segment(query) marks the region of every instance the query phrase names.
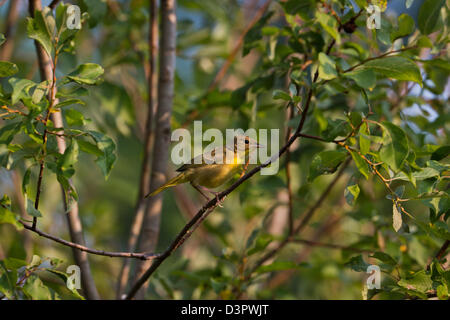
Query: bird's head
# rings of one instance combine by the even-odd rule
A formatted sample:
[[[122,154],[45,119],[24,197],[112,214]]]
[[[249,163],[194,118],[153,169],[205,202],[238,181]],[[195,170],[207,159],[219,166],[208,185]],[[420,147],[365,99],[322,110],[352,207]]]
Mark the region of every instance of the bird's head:
[[[234,150],[237,152],[244,152],[247,154],[259,148],[263,147],[263,146],[257,143],[257,141],[245,135],[238,135],[234,137]]]

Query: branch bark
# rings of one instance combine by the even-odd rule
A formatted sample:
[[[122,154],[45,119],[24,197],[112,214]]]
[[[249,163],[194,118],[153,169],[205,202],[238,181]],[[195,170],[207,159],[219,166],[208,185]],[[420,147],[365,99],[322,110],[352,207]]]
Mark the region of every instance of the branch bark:
[[[154,190],[165,182],[165,176],[169,154],[171,126],[170,122],[171,118],[174,90],[174,85],[176,37],[176,16],[175,12],[176,0],[162,0],[160,4],[161,29],[159,62],[160,61],[158,85],[158,102],[155,123],[155,138],[152,159],[152,167],[150,187],[149,190]],[[162,205],[162,195],[158,195],[148,199],[146,204],[148,208],[144,216],[139,249],[146,252],[155,250],[159,235],[160,222]],[[136,278],[140,277],[150,265],[147,261],[138,264],[136,272]],[[139,297],[143,299],[145,288],[139,292]]]
[[[29,230],[43,237],[54,241],[69,247],[93,254],[98,255],[112,257],[130,258],[134,258],[142,260],[150,260],[159,256],[156,254],[148,253],[120,252],[112,252],[101,250],[94,249],[72,242],[65,240],[44,232],[28,224],[21,220],[18,221],[23,225],[25,229]]]
[[[144,147],[139,189],[136,207],[133,221],[131,226],[129,239],[127,245],[127,251],[135,251],[139,234],[141,230],[144,217],[148,212],[149,208],[148,204],[148,200],[143,197],[149,192],[150,180],[150,171],[151,167],[150,163],[151,149],[154,137],[153,128],[153,122],[155,106],[155,92],[157,72],[156,71],[156,58],[158,50],[158,35],[157,0],[150,0],[149,9],[150,18],[149,19],[149,36],[148,40],[149,48],[149,54],[147,78],[148,105],[144,137]],[[130,270],[130,262],[125,260],[119,275],[119,279],[117,287],[116,297],[120,299],[129,280]]]
[[[87,299],[100,299],[99,295],[92,276],[88,259],[87,253],[74,248],[73,251],[75,261],[81,270],[81,280],[84,293]],[[83,246],[85,245],[81,221],[79,216],[78,205],[75,201],[67,214],[68,225],[71,238],[72,241]],[[52,62],[50,58],[38,42],[34,41],[37,54],[39,67],[42,80],[48,80],[50,84],[53,80]],[[42,5],[40,0],[29,0],[29,13],[33,18],[35,10],[42,10]],[[55,127],[63,127],[63,122],[61,112],[55,112],[51,114],[52,121]],[[56,137],[58,150],[62,155],[66,148],[64,137]],[[67,201],[62,185],[63,202],[65,211],[67,212]],[[52,98],[53,104],[57,104],[59,99],[56,99],[56,89],[51,93],[55,96]]]

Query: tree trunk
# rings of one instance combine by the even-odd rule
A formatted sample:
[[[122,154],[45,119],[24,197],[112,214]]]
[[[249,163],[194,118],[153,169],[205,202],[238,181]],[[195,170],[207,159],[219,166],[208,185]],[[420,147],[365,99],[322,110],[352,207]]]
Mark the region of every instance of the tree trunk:
[[[169,151],[171,130],[170,123],[171,119],[174,90],[174,85],[176,37],[176,27],[175,0],[162,0],[160,6],[161,27],[159,64],[158,95],[158,102],[155,123],[155,138],[152,159],[151,181],[149,190],[153,190],[162,185],[166,180],[166,172],[169,155]],[[145,215],[141,232],[141,239],[139,245],[139,251],[144,252],[155,251],[159,235],[160,223],[162,204],[162,193],[150,198],[147,204],[148,208]],[[147,261],[138,263],[136,275],[136,279],[140,277],[150,265],[151,261]],[[147,286],[143,286],[137,296],[137,298],[143,299]]]
[[[150,182],[150,159],[154,137],[153,126],[153,121],[156,104],[155,102],[157,74],[156,69],[156,58],[158,50],[158,30],[157,7],[157,0],[150,0],[149,7],[149,12],[150,16],[149,23],[149,36],[148,40],[149,50],[149,59],[146,65],[148,70],[146,71],[148,98],[148,104],[146,121],[144,133],[144,144],[143,157],[140,180],[138,196],[135,210],[134,219],[131,226],[127,249],[128,252],[135,252],[139,234],[142,228],[143,219],[147,209],[148,212],[148,200],[143,197],[149,192]],[[116,297],[120,299],[129,280],[130,266],[130,260],[125,258],[119,276]]]

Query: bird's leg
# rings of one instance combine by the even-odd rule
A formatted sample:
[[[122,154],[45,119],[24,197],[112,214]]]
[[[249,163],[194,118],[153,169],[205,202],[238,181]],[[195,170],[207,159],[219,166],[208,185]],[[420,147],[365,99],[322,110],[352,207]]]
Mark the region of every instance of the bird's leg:
[[[204,197],[209,201],[211,200],[203,191],[200,187],[200,186],[197,185],[191,182],[191,185]]]
[[[211,193],[212,194],[216,197],[217,203],[219,207],[223,208],[222,204],[223,200],[220,200],[219,197],[220,192],[218,192],[214,191],[202,186],[200,186],[202,189],[206,191]]]
[[[239,178],[242,178],[245,174],[248,167],[250,158],[248,158],[243,168],[243,170]]]
[[[222,203],[223,200],[221,201],[218,196],[220,192],[216,192],[205,187],[198,185],[195,184],[191,182],[191,185],[203,196],[209,201],[212,200],[203,192],[205,191],[210,193],[213,194],[216,198],[218,205],[218,206],[223,208]]]

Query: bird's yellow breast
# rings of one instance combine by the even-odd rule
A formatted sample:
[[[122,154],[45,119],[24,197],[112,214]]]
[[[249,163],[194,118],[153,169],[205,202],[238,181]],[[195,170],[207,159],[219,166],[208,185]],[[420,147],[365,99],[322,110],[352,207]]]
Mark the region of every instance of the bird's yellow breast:
[[[200,167],[187,169],[192,176],[192,182],[205,187],[210,188],[215,188],[223,184],[233,177],[234,174],[239,171],[241,165],[236,163],[237,164],[213,164],[205,165]]]

